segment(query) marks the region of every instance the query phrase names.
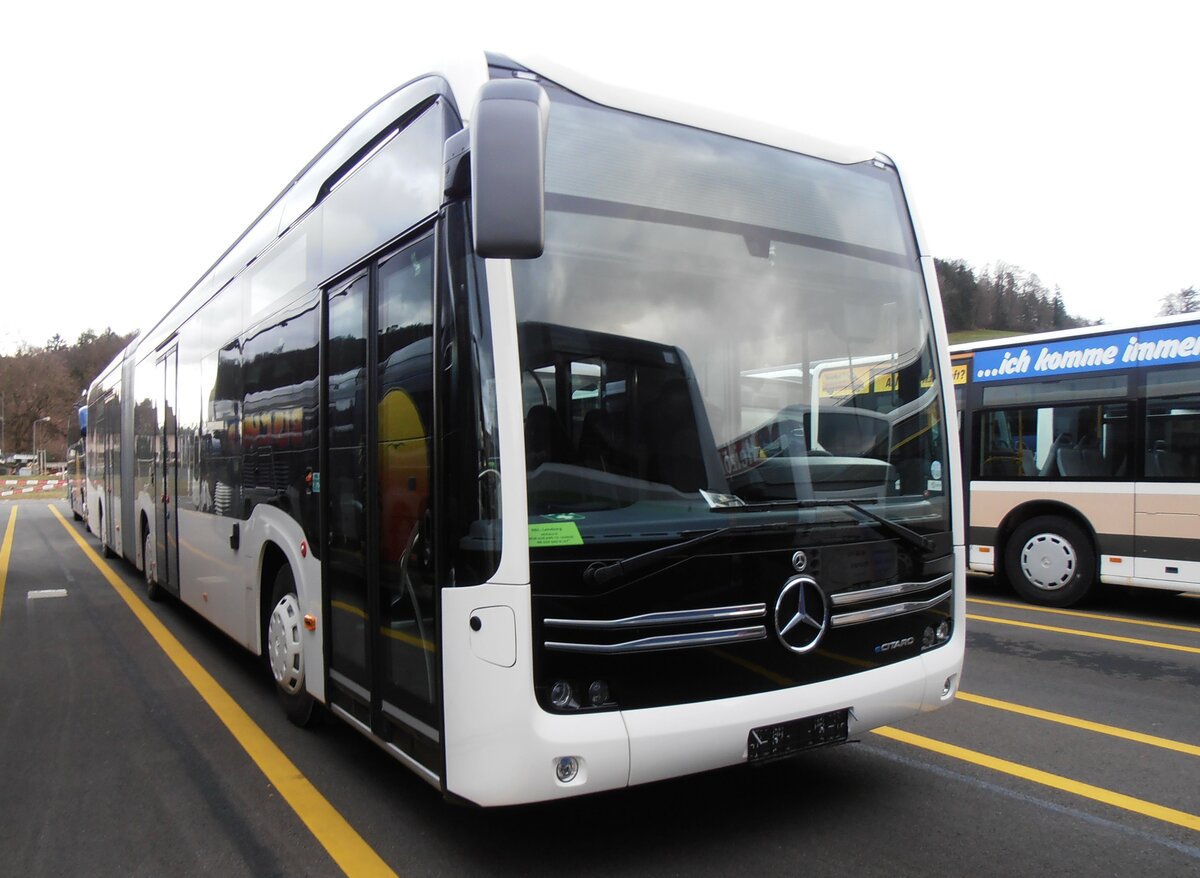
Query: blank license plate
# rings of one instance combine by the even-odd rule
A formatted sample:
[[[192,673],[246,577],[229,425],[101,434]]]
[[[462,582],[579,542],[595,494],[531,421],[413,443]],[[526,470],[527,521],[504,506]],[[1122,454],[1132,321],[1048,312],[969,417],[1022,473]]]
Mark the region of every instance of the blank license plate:
[[[783,757],[803,750],[831,744],[844,743],[848,738],[848,708],[823,714],[752,729],[748,737],[748,761],[752,763]]]

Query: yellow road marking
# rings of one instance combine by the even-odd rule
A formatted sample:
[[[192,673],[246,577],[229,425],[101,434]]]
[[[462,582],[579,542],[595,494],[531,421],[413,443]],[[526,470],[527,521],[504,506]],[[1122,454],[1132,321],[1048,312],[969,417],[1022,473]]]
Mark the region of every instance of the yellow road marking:
[[[436,652],[436,645],[431,642],[417,636],[400,631],[396,631],[389,628],[380,627],[380,634],[389,638],[414,646],[418,647],[428,652]]]
[[[51,511],[171,660],[229,730],[237,741],[346,875],[396,875],[390,868],[254,721],[134,594],[54,507],[50,506]]]
[[[967,613],[966,619],[971,620],[999,624],[1097,639],[1195,654],[1200,654],[1200,647],[1194,647],[1119,636],[1019,621]]]
[[[2,547],[0,547],[0,616],[2,616],[4,595],[8,569],[10,561],[15,529],[18,507],[14,505],[11,510]]]
[[[944,742],[885,726],[873,730],[874,734],[1052,788],[1155,819],[1200,832],[1200,816],[1181,811],[1116,792]]]
[[[1200,756],[1200,746],[1172,740],[1090,721],[1083,719],[969,693],[960,690],[955,697],[959,700],[1061,724],[1194,756]]]
[[[1022,604],[967,597],[970,603],[1035,612],[1068,616],[1103,621],[1181,631],[1200,634],[1200,627],[1156,622],[1063,609],[1050,608],[1027,604]]]
[[[366,613],[362,608],[339,600],[331,600],[330,603],[331,608],[348,612],[362,619],[366,620]]]
[[[383,636],[418,647],[428,652],[436,652],[436,644],[416,636],[403,632],[381,627],[380,632]],[[365,610],[358,606],[338,600],[330,600],[331,608],[343,611],[365,620],[367,616]]]

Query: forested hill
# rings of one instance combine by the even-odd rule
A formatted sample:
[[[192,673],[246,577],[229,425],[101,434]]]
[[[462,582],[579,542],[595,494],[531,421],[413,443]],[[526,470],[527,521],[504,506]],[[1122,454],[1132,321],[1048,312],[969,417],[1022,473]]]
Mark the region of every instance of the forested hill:
[[[3,420],[3,452],[6,457],[14,453],[32,453],[34,437],[33,423],[39,423],[36,438],[39,449],[46,448],[50,460],[62,460],[65,454],[70,424],[70,412],[78,405],[82,393],[96,376],[132,338],[133,334],[119,335],[109,328],[99,335],[89,328],[71,345],[57,334],[43,347],[24,346],[11,356],[0,356],[0,416]]]
[[[954,333],[970,330],[1001,330],[1022,334],[1093,325],[1098,322],[1067,313],[1060,290],[1049,290],[1041,282],[1037,275],[1004,263],[989,266],[978,272],[962,260],[945,261],[938,259],[935,263],[948,332]]]

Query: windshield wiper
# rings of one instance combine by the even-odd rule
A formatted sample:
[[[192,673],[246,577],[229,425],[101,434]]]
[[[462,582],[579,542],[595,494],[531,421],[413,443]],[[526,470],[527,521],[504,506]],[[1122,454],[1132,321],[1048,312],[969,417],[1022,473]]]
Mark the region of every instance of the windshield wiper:
[[[604,586],[615,581],[621,581],[686,553],[689,549],[733,531],[735,527],[725,527],[710,531],[685,541],[645,552],[622,560],[609,563],[594,562],[584,571],[584,579],[586,583]]]
[[[710,505],[711,512],[731,513],[777,508],[804,508],[825,507],[848,508],[873,521],[886,530],[928,553],[936,548],[933,540],[899,523],[884,517],[862,505],[860,501],[852,499],[809,498],[791,500],[744,502],[740,505]]]

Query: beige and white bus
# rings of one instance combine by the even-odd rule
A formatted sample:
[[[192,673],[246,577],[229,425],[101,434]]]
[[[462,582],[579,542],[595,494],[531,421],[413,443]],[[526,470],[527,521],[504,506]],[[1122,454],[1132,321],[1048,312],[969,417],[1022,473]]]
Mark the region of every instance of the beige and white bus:
[[[1051,606],[1069,606],[1082,600],[1098,582],[1200,593],[1200,346],[1200,315],[1189,314],[1122,328],[1098,326],[951,347],[960,418],[967,489],[969,568],[1005,576],[1024,599]]]

